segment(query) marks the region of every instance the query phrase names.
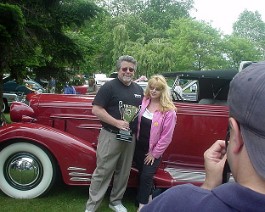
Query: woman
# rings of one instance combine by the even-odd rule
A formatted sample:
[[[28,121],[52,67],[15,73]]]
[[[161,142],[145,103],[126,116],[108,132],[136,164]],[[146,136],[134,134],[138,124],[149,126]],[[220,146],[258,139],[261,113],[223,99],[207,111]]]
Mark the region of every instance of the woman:
[[[94,78],[90,78],[88,81],[88,85],[87,94],[97,94],[98,90],[98,86],[96,85],[95,80]]]
[[[167,83],[164,77],[160,75],[155,75],[148,81],[148,85],[145,91],[145,95],[143,99],[141,109],[138,118],[138,129],[136,146],[134,160],[139,171],[139,186],[137,196],[137,200],[139,204],[138,212],[146,204],[148,203],[153,185],[153,177],[160,163],[162,155],[172,140],[173,133],[176,122],[176,109],[170,97]]]

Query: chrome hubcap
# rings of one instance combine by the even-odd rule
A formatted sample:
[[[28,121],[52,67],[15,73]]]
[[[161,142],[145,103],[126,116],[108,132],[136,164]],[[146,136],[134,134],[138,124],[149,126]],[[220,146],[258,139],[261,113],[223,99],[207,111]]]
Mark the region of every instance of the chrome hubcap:
[[[42,170],[40,161],[33,155],[26,153],[19,153],[21,154],[17,154],[10,157],[6,164],[6,177],[9,183],[14,187],[21,190],[27,190],[36,186],[39,182],[42,176]]]

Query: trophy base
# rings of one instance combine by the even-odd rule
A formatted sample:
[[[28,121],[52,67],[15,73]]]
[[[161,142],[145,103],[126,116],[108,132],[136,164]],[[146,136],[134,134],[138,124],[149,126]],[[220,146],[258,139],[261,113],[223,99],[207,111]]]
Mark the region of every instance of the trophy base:
[[[116,137],[117,140],[128,142],[132,142],[132,136],[133,138],[132,133],[131,131],[120,130]]]

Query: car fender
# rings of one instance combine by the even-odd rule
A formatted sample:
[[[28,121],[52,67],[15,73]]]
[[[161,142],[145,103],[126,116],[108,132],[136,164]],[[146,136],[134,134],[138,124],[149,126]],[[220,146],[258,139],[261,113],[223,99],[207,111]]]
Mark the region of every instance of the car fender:
[[[14,123],[0,128],[0,148],[2,149],[5,144],[5,146],[12,142],[24,142],[26,141],[45,148],[47,150],[51,153],[56,160],[60,169],[63,179],[66,184],[73,185],[88,185],[93,172],[96,166],[96,150],[89,141],[86,141],[67,133],[59,130],[57,130],[51,127],[33,123]],[[75,175],[79,176],[78,181]]]

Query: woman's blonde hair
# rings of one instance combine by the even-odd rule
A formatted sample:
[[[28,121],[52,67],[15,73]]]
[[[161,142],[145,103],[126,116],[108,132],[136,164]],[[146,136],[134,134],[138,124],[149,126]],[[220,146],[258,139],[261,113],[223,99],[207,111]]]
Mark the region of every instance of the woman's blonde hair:
[[[155,87],[159,89],[161,89],[160,103],[160,107],[161,107],[160,111],[164,112],[174,109],[172,110],[176,110],[176,108],[170,96],[170,91],[165,78],[161,75],[154,75],[149,79],[147,89],[146,87],[145,93],[144,93],[147,98],[150,98],[150,87]]]

